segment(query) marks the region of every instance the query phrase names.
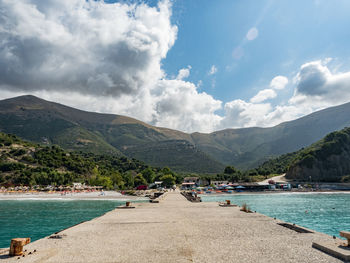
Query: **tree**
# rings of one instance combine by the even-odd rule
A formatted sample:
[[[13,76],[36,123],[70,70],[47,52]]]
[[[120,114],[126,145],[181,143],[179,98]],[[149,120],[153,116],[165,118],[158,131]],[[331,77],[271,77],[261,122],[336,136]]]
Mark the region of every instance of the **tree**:
[[[147,185],[147,181],[145,179],[142,175],[140,172],[139,175],[138,173],[134,179],[134,186],[136,187],[142,185]]]
[[[113,183],[111,179],[112,178],[110,178],[106,176],[98,176],[96,180],[97,184],[98,185],[102,186],[106,189],[108,190],[113,189]]]
[[[167,187],[172,187],[175,183],[175,177],[170,174],[166,175],[165,175],[161,177],[160,176],[160,180],[164,183],[162,184]]]
[[[224,173],[227,174],[233,174],[237,171],[236,170],[233,166],[227,166],[226,168],[225,166]]]
[[[123,176],[123,178],[125,182],[126,187],[131,188],[133,188],[134,184],[134,176],[132,171],[127,171]]]
[[[125,181],[124,183],[123,178],[119,172],[113,172],[110,177],[112,181],[113,185],[115,189],[117,188],[122,189],[124,187]]]
[[[152,183],[154,181],[155,175],[154,171],[149,167],[147,168],[142,171],[142,175],[144,179],[147,179],[145,180],[149,183]]]

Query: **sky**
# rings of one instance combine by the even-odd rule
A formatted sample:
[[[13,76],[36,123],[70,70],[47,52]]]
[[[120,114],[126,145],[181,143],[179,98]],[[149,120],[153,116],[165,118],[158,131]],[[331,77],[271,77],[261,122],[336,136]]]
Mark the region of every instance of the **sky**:
[[[206,0],[148,0],[103,1],[93,0],[0,0],[0,99],[29,94],[84,110],[118,114],[133,117],[153,125],[171,128],[187,132],[210,132],[227,128],[258,127],[270,127],[328,107],[350,102],[350,1],[346,0],[222,0],[218,1]]]

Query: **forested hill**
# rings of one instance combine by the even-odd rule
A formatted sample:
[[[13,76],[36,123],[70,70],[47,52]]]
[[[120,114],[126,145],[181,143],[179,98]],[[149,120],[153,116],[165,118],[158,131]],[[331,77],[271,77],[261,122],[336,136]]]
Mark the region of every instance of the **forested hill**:
[[[291,164],[285,176],[290,179],[303,180],[334,182],[343,182],[350,181],[350,128],[346,128],[342,130],[335,132],[329,134],[323,139],[301,151],[296,156],[296,157]]]
[[[124,157],[108,155],[96,155],[91,153],[73,152],[67,152],[57,146],[42,146],[21,140],[18,136],[0,133],[0,185],[68,185],[74,182],[83,182],[92,185],[101,185],[108,189],[119,189],[132,188],[138,185],[150,183],[160,178],[165,175],[171,175],[175,177],[178,176],[167,168],[153,168],[137,160]]]
[[[269,173],[286,173],[286,177],[290,179],[306,181],[341,182],[346,182],[350,181],[350,128],[344,128],[343,130],[330,133],[322,139],[308,147],[302,149],[296,152],[282,155],[280,157],[269,160],[259,167],[260,170],[265,170]]]

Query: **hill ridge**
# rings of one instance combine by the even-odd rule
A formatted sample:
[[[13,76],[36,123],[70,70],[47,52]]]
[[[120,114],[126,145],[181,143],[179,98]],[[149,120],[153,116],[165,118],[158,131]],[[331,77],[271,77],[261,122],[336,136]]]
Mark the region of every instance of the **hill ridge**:
[[[181,151],[186,152],[191,148],[193,156],[199,163],[197,168],[183,166],[179,167],[182,171],[201,172],[200,166],[209,161],[215,168],[206,171],[213,174],[222,170],[216,168],[226,165],[234,165],[241,169],[256,167],[270,158],[286,153],[295,151],[320,139],[330,132],[350,126],[350,103],[344,104],[321,110],[292,121],[284,122],[275,126],[263,128],[259,127],[220,130],[209,133],[202,133],[198,132],[188,133],[167,128],[153,126],[133,118],[120,115],[91,112],[80,110],[61,104],[47,101],[31,95],[26,95],[0,101],[0,131],[16,134],[25,139],[31,140],[36,142],[61,145],[65,149],[74,150],[93,151],[99,153],[104,153],[124,155],[131,157],[137,152],[139,160],[148,160],[149,152],[144,151],[141,155],[142,149],[157,151],[158,143],[163,145],[167,143],[179,151],[176,155],[169,152],[167,158],[152,152],[153,160],[160,159],[168,160],[160,165],[167,166],[169,162],[175,159],[182,160]],[[185,140],[194,147],[185,148],[180,143]],[[130,151],[131,147],[135,152]]]

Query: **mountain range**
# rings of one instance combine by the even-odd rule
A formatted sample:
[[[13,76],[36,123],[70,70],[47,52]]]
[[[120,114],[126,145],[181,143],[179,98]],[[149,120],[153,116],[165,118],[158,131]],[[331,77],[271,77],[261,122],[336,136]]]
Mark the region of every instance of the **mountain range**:
[[[350,125],[350,103],[345,104],[316,112],[296,120],[285,122],[271,128],[261,128],[257,127],[237,129],[227,129],[210,133],[186,133],[171,129],[156,127],[126,116],[88,112],[41,99],[33,96],[27,95],[0,101],[0,131],[15,134],[24,139],[43,144],[56,144],[68,150],[110,154],[118,156],[123,155],[141,160],[153,166],[167,166],[177,171],[203,173],[220,173],[226,165],[233,165],[241,169],[246,169],[255,167],[268,159],[285,153],[292,152],[309,145],[333,131],[339,130]]]

